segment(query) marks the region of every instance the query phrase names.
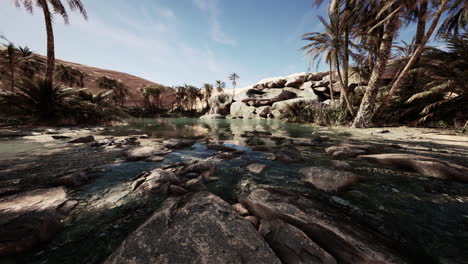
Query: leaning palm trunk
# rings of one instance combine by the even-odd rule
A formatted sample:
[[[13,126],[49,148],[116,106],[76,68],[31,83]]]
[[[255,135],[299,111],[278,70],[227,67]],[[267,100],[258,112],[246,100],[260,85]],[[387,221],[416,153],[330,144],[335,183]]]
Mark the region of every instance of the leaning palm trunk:
[[[47,65],[46,69],[45,78],[46,82],[48,83],[52,86],[53,85],[53,81],[55,62],[54,38],[54,37],[51,14],[47,4],[46,0],[39,0],[41,4],[45,19],[46,28],[47,34]]]
[[[396,30],[397,30],[399,17],[396,14],[389,22],[386,28],[382,38],[376,62],[372,71],[368,86],[366,90],[363,98],[361,102],[360,107],[352,126],[356,128],[362,128],[367,127],[371,125],[371,120],[373,116],[375,108],[377,93],[378,95],[379,85],[386,68],[387,63],[391,52],[392,45]]]
[[[437,26],[439,20],[447,5],[448,0],[443,0],[443,1],[439,8],[434,17],[431,25],[423,39],[421,43],[417,47],[405,67],[400,73],[391,88],[390,91],[385,98],[377,111],[378,116],[386,106],[399,90],[404,80],[415,63],[420,56],[426,44]]]

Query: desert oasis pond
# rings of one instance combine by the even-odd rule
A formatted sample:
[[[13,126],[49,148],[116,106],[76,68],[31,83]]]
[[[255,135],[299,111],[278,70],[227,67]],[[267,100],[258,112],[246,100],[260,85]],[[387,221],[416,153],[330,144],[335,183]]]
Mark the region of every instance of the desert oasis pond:
[[[464,137],[441,133],[437,130],[404,128],[357,130],[343,127],[331,128],[286,123],[275,120],[208,120],[182,118],[178,119],[132,119],[120,125],[108,127],[2,130],[0,145],[0,200],[1,224],[0,253],[4,255],[13,250],[28,252],[15,257],[4,257],[1,263],[103,263],[129,263],[140,255],[137,243],[147,243],[151,251],[163,248],[181,262],[199,258],[194,248],[207,247],[214,256],[230,255],[235,263],[257,257],[261,263],[289,262],[354,263],[381,261],[387,263],[465,263],[468,259],[468,203],[467,174],[468,140]],[[180,243],[180,236],[189,236],[190,245]],[[151,256],[165,257],[163,253],[152,252]],[[261,222],[260,235],[255,234]],[[149,258],[139,263],[151,263]],[[178,255],[180,249],[187,253]]]

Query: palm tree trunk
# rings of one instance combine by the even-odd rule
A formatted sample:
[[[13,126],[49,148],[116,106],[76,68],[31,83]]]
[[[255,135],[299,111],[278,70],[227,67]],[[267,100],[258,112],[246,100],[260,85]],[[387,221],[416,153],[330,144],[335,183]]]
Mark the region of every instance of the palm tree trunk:
[[[437,11],[432,21],[431,25],[423,39],[414,52],[405,67],[400,73],[391,88],[390,91],[385,98],[377,111],[378,116],[386,106],[399,90],[404,80],[415,63],[420,56],[426,44],[432,35],[432,34],[437,26],[439,20],[447,5],[448,0],[444,0]]]
[[[395,15],[389,22],[386,27],[384,32],[378,53],[376,62],[371,74],[370,80],[360,105],[360,107],[352,126],[356,128],[360,128],[369,127],[375,110],[376,99],[378,92],[381,79],[385,71],[387,64],[390,55],[394,37],[397,30],[398,26],[399,15]]]
[[[336,52],[335,56],[336,64],[336,70],[338,74],[341,87],[341,93],[343,98],[344,98],[346,106],[350,114],[354,117],[355,117],[354,109],[352,107],[349,101],[347,93],[347,87],[343,81],[343,77],[342,76],[340,67],[339,62],[338,54]]]
[[[11,81],[11,92],[13,92],[15,88],[15,72],[14,67],[10,69]]]
[[[47,37],[47,65],[46,69],[45,78],[46,82],[50,84],[52,87],[53,83],[53,79],[55,64],[55,57],[54,40],[54,36],[52,22],[51,14],[47,3],[45,0],[39,0],[39,2],[42,8],[44,15],[46,27]]]
[[[330,81],[329,88],[331,104],[332,105],[334,104],[333,87],[333,74],[332,67],[332,63],[330,60],[329,65],[329,73],[330,79],[329,77]]]

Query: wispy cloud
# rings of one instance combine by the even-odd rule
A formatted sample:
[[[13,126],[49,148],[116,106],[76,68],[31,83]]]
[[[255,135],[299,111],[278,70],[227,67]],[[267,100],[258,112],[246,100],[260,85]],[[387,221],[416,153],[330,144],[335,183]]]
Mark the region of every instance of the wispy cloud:
[[[193,0],[195,5],[201,10],[206,13],[209,19],[211,29],[210,30],[210,35],[213,40],[219,43],[227,45],[235,46],[237,45],[237,41],[228,35],[223,29],[220,21],[221,11],[219,7],[219,0]]]

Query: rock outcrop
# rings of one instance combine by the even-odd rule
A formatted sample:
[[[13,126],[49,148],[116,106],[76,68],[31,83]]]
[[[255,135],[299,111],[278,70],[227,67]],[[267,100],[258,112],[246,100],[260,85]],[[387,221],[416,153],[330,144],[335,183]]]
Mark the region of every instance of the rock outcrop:
[[[256,84],[242,89],[236,94],[230,107],[229,114],[231,118],[254,119],[267,118],[281,118],[281,116],[288,105],[301,102],[307,104],[315,104],[320,105],[320,103],[330,99],[330,86],[332,86],[334,96],[339,97],[341,88],[337,83],[337,74],[333,73],[333,78],[329,78],[329,72],[318,72],[316,73],[298,73],[283,77],[276,77],[264,79],[260,81]],[[220,105],[224,106],[217,97],[213,97],[210,101],[211,110],[209,114],[223,114],[218,110]],[[357,83],[351,82],[349,87],[357,87]],[[355,77],[352,81],[357,81]]]
[[[331,208],[313,200],[307,199],[299,195],[281,193],[264,189],[258,189],[241,195],[240,202],[253,214],[268,221],[279,219],[301,230],[303,234],[293,227],[285,226],[294,230],[293,235],[307,243],[301,245],[309,249],[301,255],[297,253],[297,249],[291,250],[287,244],[299,242],[284,240],[273,249],[281,249],[279,256],[284,258],[285,254],[293,260],[306,258],[310,261],[313,256],[315,260],[320,260],[324,263],[333,263],[333,257],[339,263],[406,263],[398,254],[386,245],[388,241],[377,233],[358,225]],[[302,262],[289,262],[293,264]]]
[[[153,215],[122,243],[120,247],[106,260],[105,264],[146,263],[253,263],[257,264],[264,263],[282,263],[251,224],[235,212],[231,206],[218,197],[208,192],[199,192],[176,198],[170,198],[165,201],[157,212]]]

